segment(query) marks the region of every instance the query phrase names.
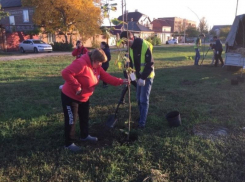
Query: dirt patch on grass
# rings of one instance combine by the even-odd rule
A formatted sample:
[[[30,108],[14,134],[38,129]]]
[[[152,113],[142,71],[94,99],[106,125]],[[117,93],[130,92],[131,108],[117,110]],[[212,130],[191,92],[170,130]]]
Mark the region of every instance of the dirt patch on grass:
[[[198,124],[193,127],[193,134],[197,136],[201,137],[205,139],[211,139],[209,140],[215,141],[219,139],[222,139],[228,136],[229,132],[229,129],[225,127],[219,126],[208,124]]]

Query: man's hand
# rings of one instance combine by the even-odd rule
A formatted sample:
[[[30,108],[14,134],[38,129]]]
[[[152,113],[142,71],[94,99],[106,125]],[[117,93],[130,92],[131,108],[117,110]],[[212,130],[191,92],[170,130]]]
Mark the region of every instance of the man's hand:
[[[123,84],[130,85],[130,81],[127,80],[129,79],[123,79]]]
[[[76,95],[80,95],[82,91],[82,89],[78,91],[77,90]]]
[[[145,86],[145,80],[141,79],[139,79],[137,83],[138,83],[138,86]]]

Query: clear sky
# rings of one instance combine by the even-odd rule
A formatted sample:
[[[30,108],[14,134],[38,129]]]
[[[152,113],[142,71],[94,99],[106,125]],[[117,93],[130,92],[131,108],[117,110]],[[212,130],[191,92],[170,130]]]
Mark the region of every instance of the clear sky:
[[[168,17],[174,17],[187,18],[185,19],[196,21],[198,25],[200,19],[204,17],[206,18],[209,28],[212,28],[213,25],[231,25],[233,22],[235,17],[236,11],[237,0],[126,0],[126,8],[129,12],[133,12],[136,10],[148,16],[153,20],[153,18]],[[110,0],[109,3],[118,3],[117,8],[118,8],[117,12],[110,12],[110,18],[118,18],[118,16],[122,15],[122,0]],[[245,0],[238,0],[238,4],[237,15],[241,14],[245,14]],[[109,20],[104,20],[104,24],[108,24]]]

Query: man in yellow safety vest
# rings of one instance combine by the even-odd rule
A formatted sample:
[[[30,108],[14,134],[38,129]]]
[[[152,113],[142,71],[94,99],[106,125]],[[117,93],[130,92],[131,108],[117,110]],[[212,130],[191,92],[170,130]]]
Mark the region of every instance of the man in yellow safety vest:
[[[196,39],[194,48],[196,53],[195,58],[195,60],[194,65],[198,65],[198,64],[200,57],[200,49],[202,45],[201,39],[205,37],[205,35],[204,34],[200,34],[198,38]]]
[[[128,47],[129,51],[130,67],[134,68],[136,73],[137,83],[137,99],[140,113],[140,117],[138,122],[138,126],[141,130],[145,127],[148,113],[149,103],[149,99],[155,73],[154,70],[154,62],[152,54],[152,50],[153,48],[152,44],[147,41],[140,38],[134,38],[132,32],[128,31],[124,31],[120,34],[120,38],[130,47]]]

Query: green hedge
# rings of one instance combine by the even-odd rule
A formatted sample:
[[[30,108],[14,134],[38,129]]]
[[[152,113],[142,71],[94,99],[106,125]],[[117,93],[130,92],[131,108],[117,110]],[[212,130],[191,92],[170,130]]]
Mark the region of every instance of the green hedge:
[[[57,42],[53,42],[55,43],[51,46],[53,46],[53,51],[72,51],[73,49],[73,45],[70,43],[66,44],[68,43]]]
[[[147,37],[149,38],[145,39],[153,45],[161,45],[161,39],[155,36],[151,36],[153,37]]]

